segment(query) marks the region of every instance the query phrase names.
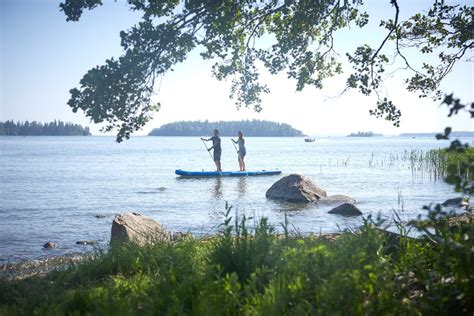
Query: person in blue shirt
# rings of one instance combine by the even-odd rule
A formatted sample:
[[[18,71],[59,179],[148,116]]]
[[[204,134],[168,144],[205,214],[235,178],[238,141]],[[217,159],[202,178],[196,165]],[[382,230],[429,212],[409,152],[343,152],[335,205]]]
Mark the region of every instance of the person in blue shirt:
[[[242,131],[238,131],[238,139],[236,142],[234,139],[230,139],[236,144],[238,144],[238,159],[240,171],[244,171],[246,170],[245,165],[244,158],[246,154],[245,141]]]
[[[222,151],[221,144],[221,140],[219,136],[219,132],[216,128],[214,131],[214,136],[208,139],[202,138],[201,139],[201,140],[206,141],[212,141],[213,145],[212,147],[208,148],[208,152],[212,149],[214,150],[213,152],[213,156],[215,164],[216,164],[217,172],[222,172],[221,165],[221,155]]]

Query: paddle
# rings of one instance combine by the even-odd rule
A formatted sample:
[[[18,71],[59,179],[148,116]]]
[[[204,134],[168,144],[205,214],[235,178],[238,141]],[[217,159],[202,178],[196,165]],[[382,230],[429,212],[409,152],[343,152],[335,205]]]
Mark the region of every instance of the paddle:
[[[239,153],[239,152],[233,140],[231,138],[230,140],[232,143],[237,153]]]
[[[210,156],[213,162],[214,162],[214,159],[212,155],[209,150],[209,149],[206,144],[204,140],[201,139],[201,140],[206,148],[206,149]]]

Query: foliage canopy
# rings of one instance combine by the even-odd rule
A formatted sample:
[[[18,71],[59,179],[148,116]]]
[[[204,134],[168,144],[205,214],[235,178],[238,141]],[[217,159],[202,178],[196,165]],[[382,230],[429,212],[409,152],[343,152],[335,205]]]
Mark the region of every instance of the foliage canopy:
[[[245,106],[261,111],[262,94],[270,92],[268,86],[259,80],[262,66],[272,74],[285,72],[289,78],[296,80],[296,88],[299,92],[307,85],[322,88],[324,79],[342,73],[342,65],[334,48],[335,34],[339,30],[355,26],[361,29],[368,24],[369,16],[364,10],[367,5],[363,0],[329,0],[325,1],[293,0],[244,1],[234,0],[219,1],[205,0],[127,0],[131,9],[143,13],[143,19],[130,29],[120,33],[124,53],[119,59],[107,59],[104,65],[89,70],[80,81],[80,87],[72,89],[69,104],[75,112],[81,108],[96,123],[106,122],[105,131],[118,130],[117,140],[121,141],[143,126],[159,108],[161,104],[153,104],[151,99],[154,89],[155,79],[186,59],[188,54],[197,47],[203,47],[202,58],[215,61],[211,71],[218,80],[232,79],[230,95],[236,102],[237,107]],[[410,74],[406,81],[407,90],[416,92],[422,97],[440,98],[442,94],[439,90],[440,83],[460,60],[468,60],[474,46],[474,10],[472,6],[458,4],[450,5],[438,0],[434,0],[427,12],[417,13],[405,21],[399,19],[400,8],[397,0],[386,0],[393,8],[393,18],[380,21],[380,27],[386,30],[386,36],[377,48],[364,44],[346,56],[354,69],[347,79],[347,89],[357,89],[364,95],[376,94],[378,98],[377,106],[370,113],[399,125],[401,112],[392,102],[380,93],[386,68],[400,59]],[[102,5],[102,0],[65,0],[59,5],[69,21],[78,21],[84,11]],[[436,64],[422,63],[421,69],[417,69],[405,55],[404,50],[416,47],[421,54],[436,55]],[[265,48],[260,45],[262,39],[272,42]]]

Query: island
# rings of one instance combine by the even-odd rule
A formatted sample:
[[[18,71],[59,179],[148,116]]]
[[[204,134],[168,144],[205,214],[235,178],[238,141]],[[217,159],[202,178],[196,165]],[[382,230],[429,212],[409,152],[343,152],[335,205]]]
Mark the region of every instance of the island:
[[[43,123],[35,121],[30,122],[26,121],[23,122],[19,121],[15,123],[13,120],[8,120],[4,122],[0,122],[0,136],[89,136],[91,135],[89,127],[84,127],[78,124],[74,124],[69,122],[65,122],[58,120],[48,123]]]
[[[346,136],[349,137],[381,137],[384,135],[375,133],[371,132],[373,131],[365,132],[360,132],[360,131],[356,133],[352,133]]]
[[[237,132],[241,130],[245,136],[274,137],[294,137],[303,136],[302,132],[285,123],[281,123],[263,120],[222,121],[215,122],[211,122],[207,121],[183,121],[165,124],[158,128],[152,130],[148,135],[151,136],[200,136],[211,135],[214,129],[218,129],[221,136],[237,136]]]

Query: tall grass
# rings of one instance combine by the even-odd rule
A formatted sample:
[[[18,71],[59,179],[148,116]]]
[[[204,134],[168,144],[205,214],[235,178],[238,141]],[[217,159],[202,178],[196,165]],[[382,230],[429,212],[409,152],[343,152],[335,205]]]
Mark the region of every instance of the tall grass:
[[[205,240],[190,238],[143,247],[115,244],[106,252],[100,253],[65,271],[54,272],[44,277],[37,277],[16,281],[0,280],[0,315],[32,314],[43,315],[87,314],[100,315],[194,314],[199,315],[331,315],[442,314],[471,315],[474,310],[474,260],[473,221],[452,227],[434,210],[429,221],[419,227],[431,232],[430,239],[419,240],[400,235],[387,234],[380,228],[383,223],[367,217],[359,230],[344,234],[334,240],[310,236],[290,235],[286,229],[284,234],[278,235],[265,219],[256,220],[238,216],[228,207],[219,235]]]
[[[460,151],[450,151],[447,149],[437,149],[425,150],[419,149],[405,150],[402,154],[398,155],[391,154],[387,156],[376,157],[374,153],[368,158],[367,165],[369,169],[376,168],[390,169],[397,168],[407,168],[411,171],[413,178],[423,178],[427,177],[432,180],[437,181],[445,179],[449,174],[453,174],[449,171],[454,170],[454,174],[462,175],[464,180],[474,180],[474,147],[470,147]],[[345,159],[333,161],[332,159],[328,159],[326,166],[348,167],[350,162],[350,155]],[[320,170],[323,167],[321,163]]]
[[[428,151],[418,150],[404,151],[403,160],[410,162],[410,168],[414,176],[422,176],[426,175],[435,180],[441,180],[447,178],[449,170],[453,170],[455,175],[463,175],[463,180],[474,180],[474,170],[472,169],[474,165],[474,148],[470,147],[462,151],[449,151],[446,149],[433,149]]]

